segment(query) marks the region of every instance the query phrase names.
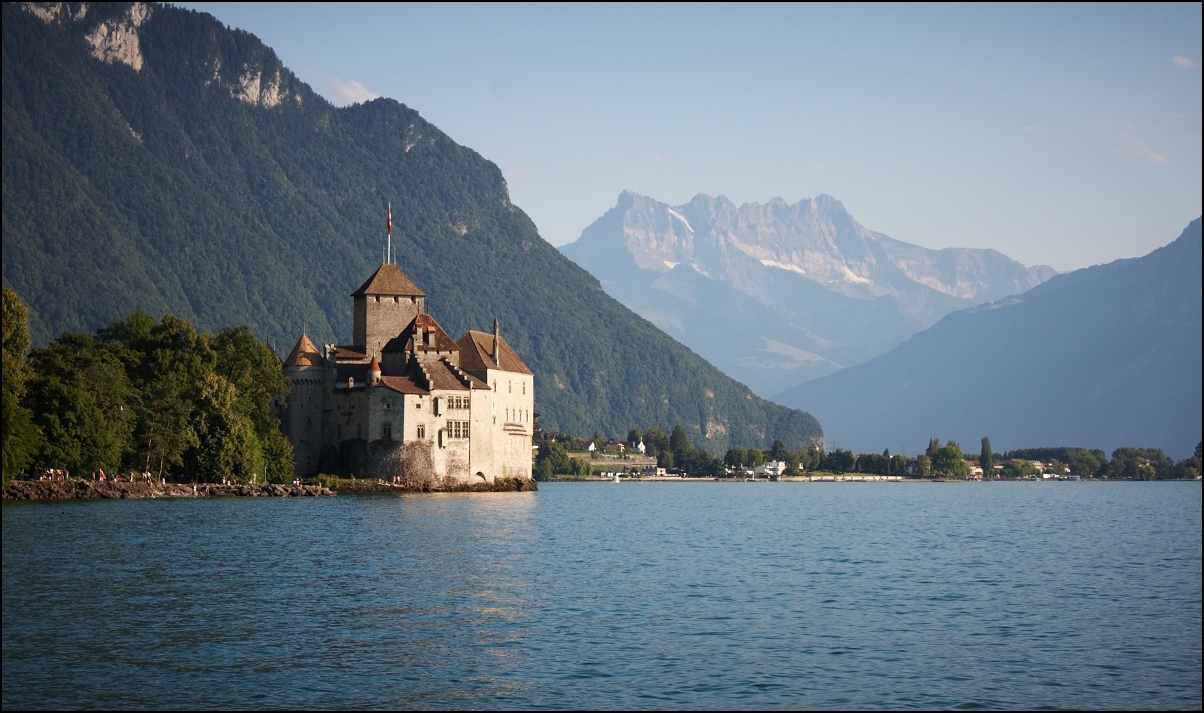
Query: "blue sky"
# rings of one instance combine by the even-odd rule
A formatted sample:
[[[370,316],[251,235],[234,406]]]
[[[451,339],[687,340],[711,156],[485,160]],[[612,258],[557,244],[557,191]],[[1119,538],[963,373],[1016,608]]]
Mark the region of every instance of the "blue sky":
[[[383,95],[400,101],[503,168],[513,201],[531,215],[544,238],[557,245],[573,241],[627,189],[677,205],[700,193],[725,195],[737,203],[832,194],[867,228],[928,247],[993,247],[1029,265],[1043,263],[1064,270],[1144,254],[1172,239],[1201,212],[1201,5],[921,5],[304,5],[236,3],[183,3],[257,35],[302,79],[339,106]]]

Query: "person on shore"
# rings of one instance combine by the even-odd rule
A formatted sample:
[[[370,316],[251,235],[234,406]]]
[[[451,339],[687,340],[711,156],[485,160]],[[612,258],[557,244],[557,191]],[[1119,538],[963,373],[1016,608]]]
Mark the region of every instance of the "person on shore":
[[[100,469],[99,474],[99,480],[102,482],[106,481],[106,475],[103,470],[104,469]]]

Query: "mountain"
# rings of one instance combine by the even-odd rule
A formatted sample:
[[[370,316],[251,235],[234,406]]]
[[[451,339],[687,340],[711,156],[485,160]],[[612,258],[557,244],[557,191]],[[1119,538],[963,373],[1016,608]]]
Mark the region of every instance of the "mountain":
[[[805,405],[823,421],[830,444],[858,451],[921,451],[930,437],[953,438],[975,452],[981,437],[988,436],[996,452],[1024,446],[1072,445],[1111,451],[1120,446],[1157,447],[1176,458],[1188,457],[1201,437],[1201,322],[1201,221],[1197,218],[1174,242],[1141,258],[1123,260],[1059,275],[1023,295],[951,314],[882,357],[792,389],[780,397],[785,404]]]
[[[608,293],[762,395],[770,397],[792,386],[881,355],[950,312],[1026,291],[1057,273],[1046,265],[1028,268],[993,250],[956,249],[930,250],[870,231],[855,222],[840,202],[826,194],[791,205],[777,197],[766,204],[748,203],[738,207],[725,198],[699,195],[685,205],[673,207],[625,190],[615,206],[585,230],[576,242],[561,247],[562,252],[599,279]]]
[[[629,428],[682,425],[700,447],[768,446],[776,437],[797,448],[823,437],[811,416],[764,401],[604,293],[597,281],[541,239],[532,221],[511,202],[499,167],[448,137],[410,108],[388,99],[337,109],[299,80],[252,34],[227,28],[210,15],[157,4],[6,3],[3,8],[3,281],[27,302],[35,346],[66,330],[89,331],[140,308],[157,315],[170,311],[208,331],[244,323],[283,352],[305,331],[317,342],[348,342],[352,323],[350,294],[382,261],[386,205],[392,203],[398,263],[426,293],[431,313],[452,333],[490,328],[496,315],[507,339],[536,373],[541,426],[583,434],[625,435]]]

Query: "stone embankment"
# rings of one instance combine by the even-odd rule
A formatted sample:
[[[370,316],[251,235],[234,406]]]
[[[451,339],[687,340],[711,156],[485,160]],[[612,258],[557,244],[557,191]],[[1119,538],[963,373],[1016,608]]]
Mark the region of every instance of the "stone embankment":
[[[513,478],[499,478],[491,483],[483,482],[467,483],[456,480],[437,482],[433,481],[416,485],[398,485],[369,480],[357,480],[353,484],[341,480],[336,487],[337,492],[349,493],[380,492],[384,493],[419,492],[526,492],[539,490],[537,484],[533,479]]]
[[[268,497],[333,496],[336,492],[324,487],[305,485],[297,486],[275,485],[166,484],[138,482],[86,481],[45,480],[41,481],[15,481],[3,489],[3,500],[62,500],[85,499],[142,499],[220,497]]]

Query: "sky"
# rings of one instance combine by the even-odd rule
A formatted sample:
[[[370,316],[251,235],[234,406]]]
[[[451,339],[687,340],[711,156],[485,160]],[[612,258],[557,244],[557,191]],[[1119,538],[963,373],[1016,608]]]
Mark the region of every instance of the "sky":
[[[1022,262],[1069,270],[1146,253],[1173,240],[1201,211],[1201,5],[603,5],[414,5],[182,3],[256,35],[317,92],[340,107],[382,96],[396,99],[501,167],[512,197],[554,246],[572,242],[627,189],[678,206],[701,192],[739,203],[833,195],[866,228],[926,247],[994,248]]]

